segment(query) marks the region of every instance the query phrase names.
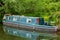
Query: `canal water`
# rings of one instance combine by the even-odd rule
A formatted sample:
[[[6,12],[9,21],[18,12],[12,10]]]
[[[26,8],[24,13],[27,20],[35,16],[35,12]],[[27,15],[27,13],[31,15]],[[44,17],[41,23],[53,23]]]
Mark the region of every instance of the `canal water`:
[[[28,40],[26,38],[18,37],[6,34],[7,33],[4,33],[2,26],[2,24],[0,24],[0,40]],[[37,40],[60,40],[60,34],[55,34],[57,33],[52,34],[46,33],[39,33],[41,34],[38,38],[37,36]],[[43,35],[43,36],[42,37],[42,35]]]

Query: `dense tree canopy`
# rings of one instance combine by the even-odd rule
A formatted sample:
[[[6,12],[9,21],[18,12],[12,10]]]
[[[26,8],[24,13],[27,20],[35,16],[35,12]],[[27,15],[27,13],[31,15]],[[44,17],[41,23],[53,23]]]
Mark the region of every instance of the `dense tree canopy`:
[[[49,17],[52,16],[51,19],[54,20],[55,20],[56,17],[52,15],[55,15],[57,11],[58,13],[60,10],[60,0],[0,0],[0,4],[1,6],[0,7],[0,15],[2,13],[6,13],[9,14],[7,13],[13,14],[22,15],[33,16],[40,17],[44,17],[46,21],[49,20]],[[2,1],[2,4],[5,4],[3,5],[1,5],[1,4]],[[3,11],[4,12],[2,12],[2,11]]]

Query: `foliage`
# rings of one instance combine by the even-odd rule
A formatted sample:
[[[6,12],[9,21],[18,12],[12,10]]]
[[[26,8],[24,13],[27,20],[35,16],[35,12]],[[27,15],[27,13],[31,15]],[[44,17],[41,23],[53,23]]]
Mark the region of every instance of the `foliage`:
[[[30,16],[43,17],[45,18],[45,21],[49,20],[49,17],[52,16],[51,18],[51,20],[55,20],[55,16],[52,15],[55,15],[57,13],[54,13],[60,11],[60,0],[2,0],[2,1],[4,4],[2,8],[5,9],[3,11],[8,14],[8,13],[12,14],[23,15]],[[1,10],[1,9],[0,8],[0,10]]]

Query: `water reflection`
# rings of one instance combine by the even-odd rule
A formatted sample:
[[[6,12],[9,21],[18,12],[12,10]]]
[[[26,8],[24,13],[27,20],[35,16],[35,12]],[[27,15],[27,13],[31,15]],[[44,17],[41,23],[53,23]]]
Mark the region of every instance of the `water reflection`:
[[[36,40],[60,40],[60,33],[44,33],[46,32],[43,33],[39,32],[41,33],[36,32],[38,35],[39,33],[39,35]],[[11,28],[11,30],[12,30],[12,29]],[[34,33],[35,33],[35,32],[34,31]]]
[[[37,40],[60,40],[60,34],[56,33],[51,33],[53,34],[49,33],[40,33],[39,38],[38,36]]]

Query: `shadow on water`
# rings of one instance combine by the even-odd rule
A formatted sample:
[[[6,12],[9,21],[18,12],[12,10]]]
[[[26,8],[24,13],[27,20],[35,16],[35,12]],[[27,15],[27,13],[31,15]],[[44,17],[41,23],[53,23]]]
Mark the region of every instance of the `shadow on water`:
[[[0,25],[0,40],[28,40],[25,38],[18,37],[10,35],[9,35],[3,32],[2,25],[1,23]],[[44,33],[40,33],[40,36],[38,38],[37,36],[37,40],[60,40],[60,34],[52,34]],[[43,35],[43,36],[42,37],[42,35]]]

